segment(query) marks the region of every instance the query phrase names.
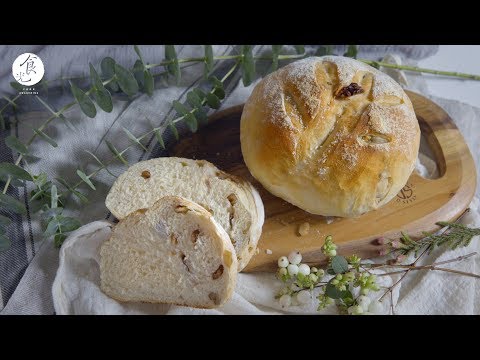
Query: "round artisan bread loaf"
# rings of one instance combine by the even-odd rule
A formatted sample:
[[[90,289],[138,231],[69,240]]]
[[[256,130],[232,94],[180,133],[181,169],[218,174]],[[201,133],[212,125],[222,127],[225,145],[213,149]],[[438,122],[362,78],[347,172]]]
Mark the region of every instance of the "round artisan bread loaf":
[[[372,67],[353,59],[333,56],[312,57],[292,63],[267,76],[257,84],[245,105],[241,120],[241,144],[244,160],[253,176],[271,193],[313,214],[347,217],[354,217],[379,207],[391,200],[406,183],[414,168],[419,149],[420,129],[410,100],[401,87],[391,78]]]

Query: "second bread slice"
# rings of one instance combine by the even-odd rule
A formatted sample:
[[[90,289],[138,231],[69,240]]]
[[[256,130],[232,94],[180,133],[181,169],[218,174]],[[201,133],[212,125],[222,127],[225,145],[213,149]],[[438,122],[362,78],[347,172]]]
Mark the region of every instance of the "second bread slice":
[[[212,164],[203,160],[195,160],[172,157],[165,157],[140,162],[132,166],[117,179],[106,198],[106,206],[118,219],[122,219],[134,211],[152,206],[157,200],[164,196],[181,196],[200,205],[212,214],[215,219],[225,230],[230,237],[236,251],[239,271],[245,267],[255,252],[260,235],[264,220],[264,208],[259,194],[249,182],[221,171]]]
[[[185,199],[171,196],[162,198],[147,210],[139,210],[129,215],[115,226],[111,238],[101,246],[100,257],[101,288],[109,296],[120,301],[168,303],[204,308],[213,308],[223,304],[232,296],[237,276],[237,262],[232,244],[228,236],[205,209]]]

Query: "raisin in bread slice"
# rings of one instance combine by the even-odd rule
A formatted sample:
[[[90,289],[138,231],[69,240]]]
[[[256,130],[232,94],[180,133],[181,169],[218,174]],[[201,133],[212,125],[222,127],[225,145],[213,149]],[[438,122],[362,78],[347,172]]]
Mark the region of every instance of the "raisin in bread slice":
[[[235,285],[237,273],[237,262],[235,251],[227,234],[204,208],[183,198],[170,196],[159,200],[147,210],[139,210],[127,216],[116,225],[109,240],[101,246],[100,257],[101,289],[109,296],[120,301],[167,303],[203,308],[212,308],[224,304],[232,295]]]
[[[136,210],[149,207],[163,196],[180,196],[190,200],[202,206],[213,215],[215,219],[225,230],[230,237],[236,251],[240,271],[246,266],[255,252],[260,235],[264,220],[264,210],[262,201],[257,191],[249,182],[221,171],[212,164],[204,160],[195,160],[172,157],[165,157],[139,162],[132,166],[115,181],[106,199],[106,206],[119,220]]]

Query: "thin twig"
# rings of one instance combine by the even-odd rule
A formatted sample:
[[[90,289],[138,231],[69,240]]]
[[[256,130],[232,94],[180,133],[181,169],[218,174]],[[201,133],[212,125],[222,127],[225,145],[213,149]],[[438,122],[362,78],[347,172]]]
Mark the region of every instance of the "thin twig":
[[[400,279],[395,282],[379,299],[381,302],[384,298],[389,292],[392,293],[394,288],[399,284],[412,269],[410,268],[405,271],[405,272],[400,278]],[[429,251],[432,245],[431,244],[424,249],[424,250],[411,265],[415,266],[420,259]],[[454,223],[458,223],[470,210],[468,207],[454,222]],[[442,233],[443,234],[448,230],[448,226]]]

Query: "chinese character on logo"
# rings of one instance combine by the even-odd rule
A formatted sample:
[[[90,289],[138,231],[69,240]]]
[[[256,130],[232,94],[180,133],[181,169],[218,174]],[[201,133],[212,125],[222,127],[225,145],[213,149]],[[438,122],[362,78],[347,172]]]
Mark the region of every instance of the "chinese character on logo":
[[[19,56],[14,62],[12,66],[12,73],[16,81],[23,85],[34,85],[38,83],[43,77],[44,73],[44,69],[43,64],[40,58],[36,55],[32,53],[26,53]]]

